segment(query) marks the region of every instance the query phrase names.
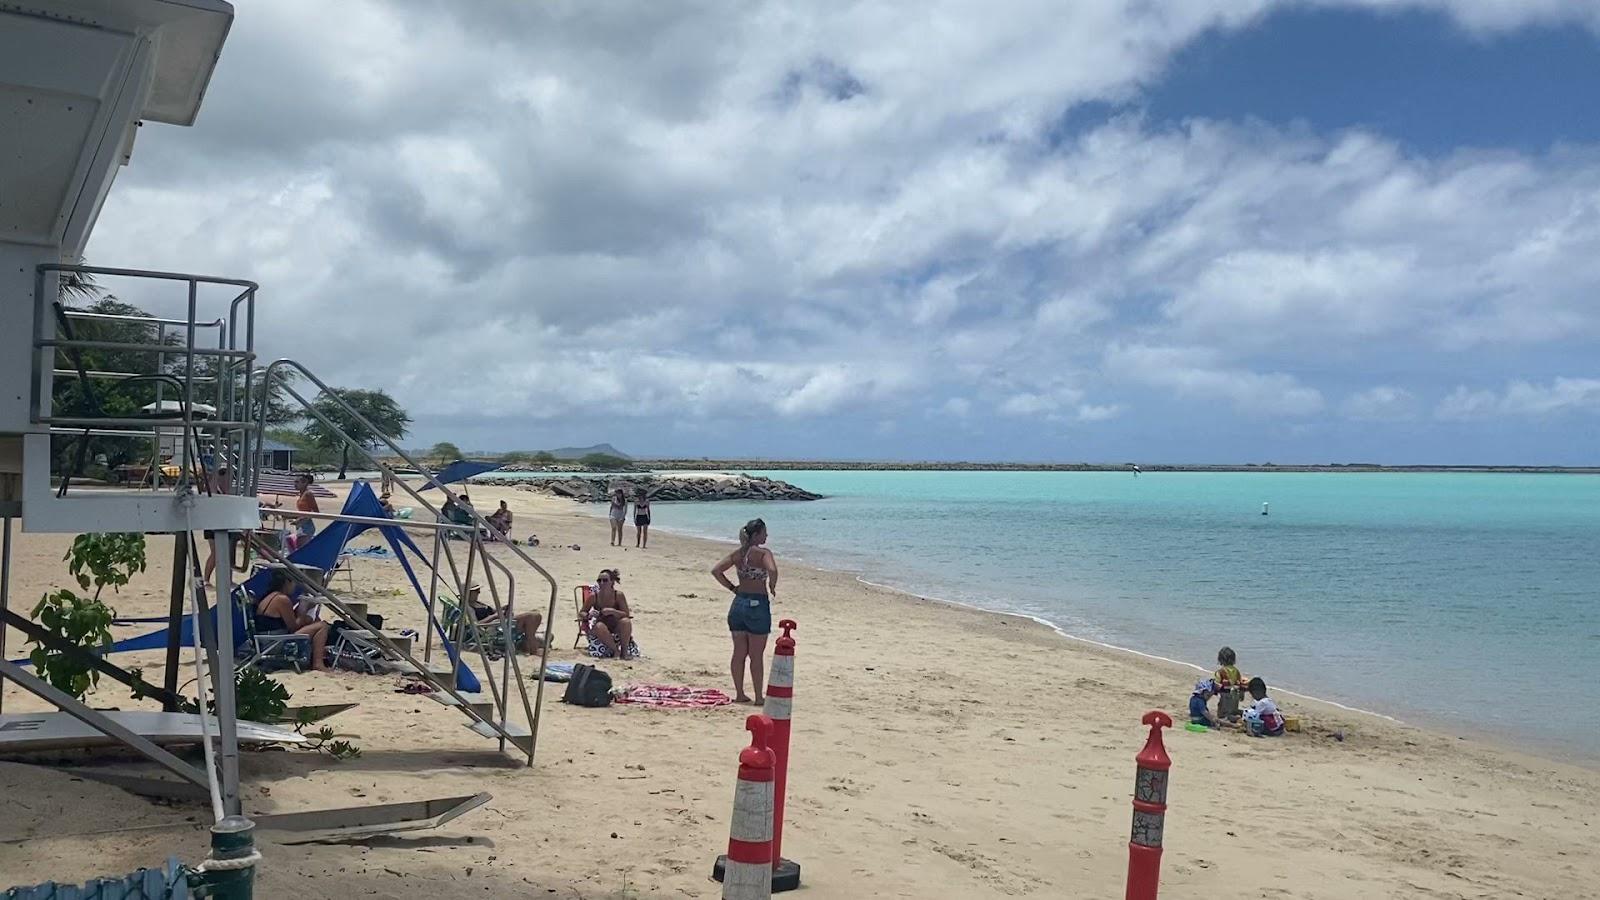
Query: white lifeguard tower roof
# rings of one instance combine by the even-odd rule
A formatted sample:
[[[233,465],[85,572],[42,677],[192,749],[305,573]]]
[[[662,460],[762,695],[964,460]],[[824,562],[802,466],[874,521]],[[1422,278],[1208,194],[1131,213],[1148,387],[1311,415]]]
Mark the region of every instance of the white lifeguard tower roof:
[[[232,4],[218,0],[64,0],[7,2],[0,0],[0,9],[9,8],[17,12],[115,32],[155,35],[158,45],[154,58],[150,91],[137,115],[139,119],[179,125],[193,124],[234,17]]]

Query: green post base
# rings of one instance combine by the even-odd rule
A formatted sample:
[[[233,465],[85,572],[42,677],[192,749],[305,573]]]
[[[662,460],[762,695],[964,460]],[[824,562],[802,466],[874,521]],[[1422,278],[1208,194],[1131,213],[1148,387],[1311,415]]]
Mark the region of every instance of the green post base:
[[[201,895],[219,900],[252,900],[255,870],[254,862],[231,867],[230,862],[252,859],[256,854],[253,837],[253,822],[242,816],[229,816],[211,828],[211,851],[200,880]]]

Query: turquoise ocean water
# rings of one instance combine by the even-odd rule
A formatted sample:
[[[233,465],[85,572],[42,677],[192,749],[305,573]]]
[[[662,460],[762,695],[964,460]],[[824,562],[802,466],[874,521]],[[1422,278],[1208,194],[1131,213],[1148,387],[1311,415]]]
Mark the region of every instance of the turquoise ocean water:
[[[745,519],[765,517],[776,553],[910,592],[1044,619],[1070,634],[1209,667],[1223,643],[1238,650],[1242,668],[1288,689],[1460,733],[1485,732],[1558,755],[1600,759],[1600,477],[1565,475],[1269,473],[994,473],[788,471],[764,473],[829,496],[818,503],[658,503],[654,513],[659,528],[732,541]],[[785,609],[803,618],[805,596],[786,594]]]

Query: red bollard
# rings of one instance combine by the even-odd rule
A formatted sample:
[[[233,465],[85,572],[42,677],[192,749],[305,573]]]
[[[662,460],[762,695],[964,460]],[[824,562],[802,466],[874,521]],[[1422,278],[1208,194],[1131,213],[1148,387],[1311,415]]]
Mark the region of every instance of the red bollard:
[[[1129,861],[1125,900],[1156,900],[1159,887],[1159,874],[1169,774],[1171,761],[1164,747],[1160,729],[1172,726],[1172,720],[1165,712],[1149,711],[1140,721],[1151,728],[1146,745],[1136,757],[1138,767],[1133,801],[1132,833],[1129,848]]]
[[[774,758],[768,743],[773,724],[766,715],[754,714],[747,718],[746,727],[751,733],[751,744],[740,752],[738,774],[727,854],[717,860],[712,876],[723,883],[723,900],[768,900],[771,896]]]
[[[782,858],[781,851],[790,744],[793,697],[795,641],[790,633],[798,627],[794,620],[784,619],[778,623],[783,632],[776,641],[769,674],[764,712],[774,723],[771,746],[775,756],[775,780],[773,834],[773,878],[772,889],[774,893],[797,889],[800,884],[800,868],[798,864]]]

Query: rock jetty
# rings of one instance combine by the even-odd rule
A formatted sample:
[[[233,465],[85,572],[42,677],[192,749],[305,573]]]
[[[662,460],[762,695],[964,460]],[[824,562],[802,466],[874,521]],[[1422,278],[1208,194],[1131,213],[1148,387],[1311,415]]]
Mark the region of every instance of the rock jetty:
[[[822,496],[783,481],[742,474],[735,476],[656,476],[652,475],[556,477],[529,479],[482,476],[473,479],[473,483],[514,487],[521,490],[585,502],[604,502],[614,490],[621,488],[631,500],[642,487],[653,501],[708,501],[741,500],[806,501],[822,499]]]

